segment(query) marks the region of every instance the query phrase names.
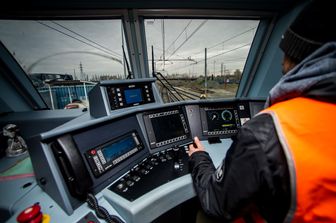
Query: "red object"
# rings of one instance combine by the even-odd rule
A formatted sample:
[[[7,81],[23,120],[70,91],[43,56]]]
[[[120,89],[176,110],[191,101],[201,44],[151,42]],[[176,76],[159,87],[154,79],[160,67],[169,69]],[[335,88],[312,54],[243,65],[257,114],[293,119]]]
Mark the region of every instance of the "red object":
[[[39,204],[34,204],[33,206],[29,207],[24,210],[18,215],[17,220],[20,223],[39,223],[42,221],[42,217],[43,217],[41,212],[41,208]]]
[[[65,109],[74,109],[79,108],[79,105],[77,104],[69,104],[65,106]]]
[[[335,134],[336,118],[336,107],[334,103],[330,103],[308,98],[300,97],[280,102],[275,104],[263,111],[269,113],[273,117],[278,137],[287,158],[290,179],[292,202],[287,216],[293,216],[290,222],[303,222],[307,223],[326,222],[336,222],[336,198],[335,194],[336,188],[336,164],[335,160],[336,154],[336,139]]]

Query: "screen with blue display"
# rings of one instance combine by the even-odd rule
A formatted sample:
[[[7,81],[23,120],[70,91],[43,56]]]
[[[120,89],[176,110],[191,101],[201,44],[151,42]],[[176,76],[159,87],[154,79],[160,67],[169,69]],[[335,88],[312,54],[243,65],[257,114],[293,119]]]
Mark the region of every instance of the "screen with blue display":
[[[142,93],[140,88],[135,88],[137,89],[128,89],[124,91],[125,99],[127,104],[132,104],[139,103],[143,101],[142,97]]]
[[[113,160],[127,153],[133,149],[137,147],[136,143],[132,135],[127,136],[127,137],[113,143],[105,147],[101,150],[104,155],[104,157],[108,163],[111,160]]]

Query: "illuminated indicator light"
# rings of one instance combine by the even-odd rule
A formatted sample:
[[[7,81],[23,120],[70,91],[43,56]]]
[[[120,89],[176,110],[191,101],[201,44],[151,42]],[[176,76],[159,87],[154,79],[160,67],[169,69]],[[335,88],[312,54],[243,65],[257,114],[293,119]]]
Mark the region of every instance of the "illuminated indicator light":
[[[91,150],[91,154],[94,155],[96,154],[96,151],[95,150]]]
[[[223,124],[222,127],[228,127],[233,126],[233,124]]]

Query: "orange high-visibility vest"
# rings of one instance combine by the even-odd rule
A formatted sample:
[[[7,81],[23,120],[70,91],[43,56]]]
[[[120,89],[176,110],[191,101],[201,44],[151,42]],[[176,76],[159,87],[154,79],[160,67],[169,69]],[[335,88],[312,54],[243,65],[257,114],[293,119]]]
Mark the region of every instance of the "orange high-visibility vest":
[[[286,156],[290,173],[291,197],[291,206],[285,222],[306,223],[329,222],[336,223],[336,105],[334,104],[301,97],[274,104],[260,113],[270,113],[275,124],[279,140]]]

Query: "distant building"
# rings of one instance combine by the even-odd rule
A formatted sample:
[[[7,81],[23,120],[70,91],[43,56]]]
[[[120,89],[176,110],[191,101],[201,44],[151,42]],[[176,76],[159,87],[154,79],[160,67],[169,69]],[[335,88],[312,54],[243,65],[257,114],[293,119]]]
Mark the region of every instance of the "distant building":
[[[48,83],[58,81],[69,81],[73,80],[73,76],[69,74],[64,74],[46,73],[31,73],[33,74],[29,74],[29,76],[35,87],[41,87],[45,86],[45,83]]]

